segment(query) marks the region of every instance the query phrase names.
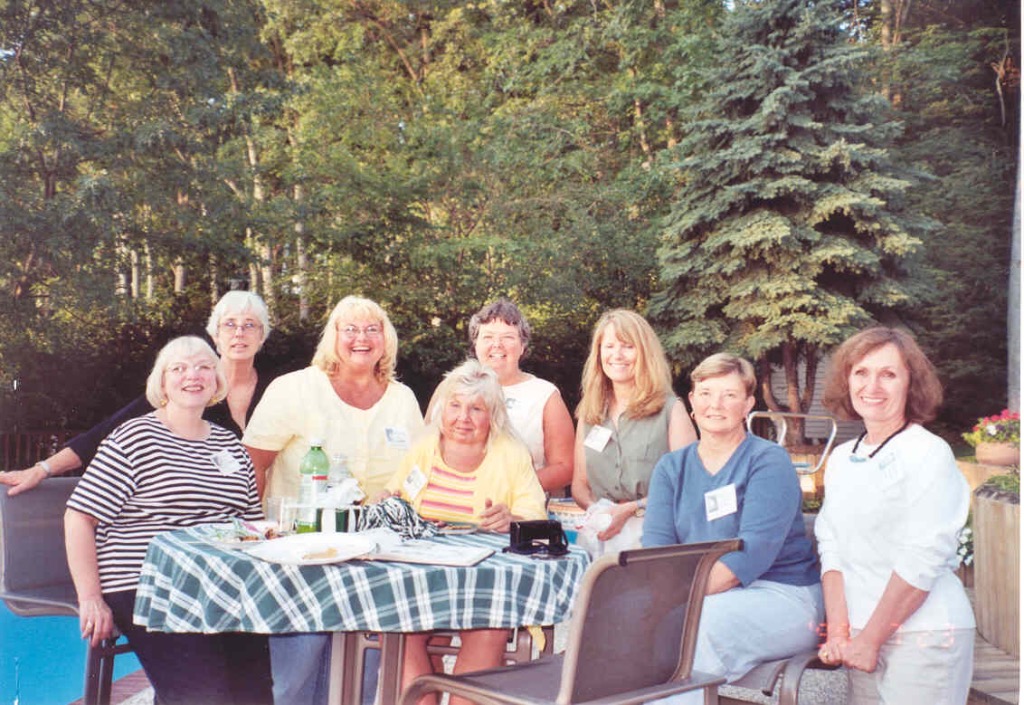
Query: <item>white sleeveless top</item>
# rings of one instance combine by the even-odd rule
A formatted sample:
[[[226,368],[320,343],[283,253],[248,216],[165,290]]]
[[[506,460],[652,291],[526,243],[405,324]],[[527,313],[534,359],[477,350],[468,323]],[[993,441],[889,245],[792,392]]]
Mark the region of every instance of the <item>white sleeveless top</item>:
[[[529,449],[535,470],[543,468],[546,464],[544,449],[543,414],[545,405],[553,393],[559,392],[553,383],[531,376],[525,382],[503,387],[507,410],[512,427]]]

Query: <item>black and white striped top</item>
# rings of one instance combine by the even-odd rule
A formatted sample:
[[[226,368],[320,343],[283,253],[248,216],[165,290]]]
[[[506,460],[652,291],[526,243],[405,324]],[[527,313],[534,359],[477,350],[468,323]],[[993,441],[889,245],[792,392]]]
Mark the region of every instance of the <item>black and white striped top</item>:
[[[192,441],[173,435],[157,418],[153,412],[126,422],[113,431],[102,443],[79,484],[68,501],[68,507],[97,518],[96,545],[101,587],[104,593],[135,589],[150,539],[157,533],[205,523],[230,521],[234,517],[257,519],[262,517],[251,459],[233,433],[215,424],[210,424],[210,434],[204,440]]]

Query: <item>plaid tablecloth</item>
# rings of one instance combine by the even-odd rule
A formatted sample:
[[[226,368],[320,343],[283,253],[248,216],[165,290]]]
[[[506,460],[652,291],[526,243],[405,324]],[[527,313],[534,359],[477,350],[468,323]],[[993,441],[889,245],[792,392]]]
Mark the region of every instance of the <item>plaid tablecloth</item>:
[[[573,546],[570,556],[555,560],[541,560],[501,553],[508,536],[487,534],[438,537],[437,542],[494,548],[496,553],[475,566],[462,568],[375,561],[352,561],[335,565],[297,566],[264,562],[241,551],[219,548],[202,539],[194,528],[159,535],[152,540],[142,569],[135,607],[134,621],[152,631],[211,633],[229,631],[272,633],[331,631],[401,632],[551,624],[567,620],[578,584],[590,560],[584,551]]]

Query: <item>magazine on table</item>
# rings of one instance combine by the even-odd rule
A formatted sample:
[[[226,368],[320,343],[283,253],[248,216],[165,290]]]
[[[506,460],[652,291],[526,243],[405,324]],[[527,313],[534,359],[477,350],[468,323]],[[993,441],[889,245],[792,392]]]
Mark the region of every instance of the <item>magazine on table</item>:
[[[367,560],[375,560],[461,567],[473,566],[495,553],[494,549],[488,547],[442,544],[426,539],[417,539],[402,541],[397,534],[386,529],[375,529],[360,533],[371,536],[377,543],[377,550],[363,558]]]

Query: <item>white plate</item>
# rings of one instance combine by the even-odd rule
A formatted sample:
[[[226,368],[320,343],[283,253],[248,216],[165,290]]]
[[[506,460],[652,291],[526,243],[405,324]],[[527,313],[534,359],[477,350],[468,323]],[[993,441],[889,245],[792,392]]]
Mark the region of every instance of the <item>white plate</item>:
[[[308,533],[292,535],[271,541],[262,542],[248,552],[248,554],[269,562],[297,565],[318,565],[342,562],[368,554],[375,550],[377,544],[367,537],[349,533]]]
[[[235,550],[248,550],[268,541],[264,538],[253,540],[243,541],[236,533],[235,525],[232,523],[209,524],[198,528],[201,537],[209,543],[222,549]],[[264,534],[269,528],[276,527],[276,523],[268,521],[250,521],[246,524]]]

